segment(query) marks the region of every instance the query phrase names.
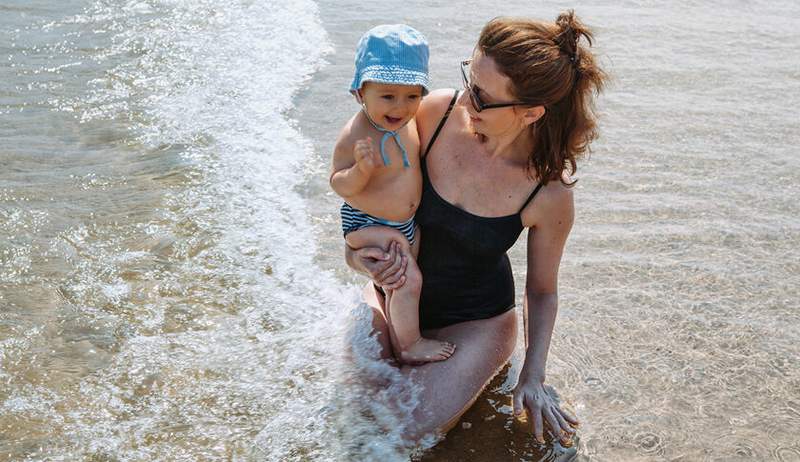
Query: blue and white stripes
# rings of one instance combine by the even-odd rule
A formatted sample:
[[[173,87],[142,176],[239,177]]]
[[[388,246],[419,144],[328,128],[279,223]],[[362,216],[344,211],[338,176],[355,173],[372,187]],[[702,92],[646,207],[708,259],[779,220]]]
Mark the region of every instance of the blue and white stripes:
[[[343,233],[345,236],[349,233],[360,229],[372,226],[387,226],[396,229],[405,235],[408,240],[410,245],[413,245],[415,241],[415,222],[413,217],[405,222],[398,222],[386,220],[372,216],[354,208],[345,202],[342,205],[340,210],[341,214]]]

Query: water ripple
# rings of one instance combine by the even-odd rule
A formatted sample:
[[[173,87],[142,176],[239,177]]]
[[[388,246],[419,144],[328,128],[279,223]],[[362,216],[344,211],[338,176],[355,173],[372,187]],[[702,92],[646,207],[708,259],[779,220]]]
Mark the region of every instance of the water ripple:
[[[800,462],[800,447],[795,446],[793,447],[779,447],[775,449],[772,453],[774,457],[778,460],[782,462]]]

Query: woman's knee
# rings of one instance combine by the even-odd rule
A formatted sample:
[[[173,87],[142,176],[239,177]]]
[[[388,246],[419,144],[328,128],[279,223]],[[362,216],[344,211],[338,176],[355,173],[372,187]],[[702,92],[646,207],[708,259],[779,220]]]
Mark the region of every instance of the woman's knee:
[[[436,337],[455,342],[459,347],[459,351],[464,355],[469,357],[466,363],[472,363],[473,373],[485,367],[486,373],[499,369],[511,358],[516,347],[517,331],[517,317],[513,309],[489,319],[469,322],[462,325],[456,325],[442,329]],[[482,367],[475,367],[478,363]]]
[[[445,431],[452,427],[477,398],[483,389],[513,354],[516,340],[516,315],[513,310],[490,319],[475,321],[452,325],[435,331],[427,331],[424,335],[443,340],[451,341],[457,345],[456,353],[447,361],[427,364],[413,368],[404,368],[405,373],[414,375],[414,380],[423,385],[416,425],[410,432],[411,437],[420,437],[432,431]]]

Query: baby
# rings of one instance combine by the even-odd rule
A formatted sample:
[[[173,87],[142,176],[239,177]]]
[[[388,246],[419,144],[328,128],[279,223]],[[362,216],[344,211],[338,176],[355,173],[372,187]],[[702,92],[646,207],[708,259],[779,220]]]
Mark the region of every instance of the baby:
[[[350,119],[342,130],[336,144],[330,181],[333,190],[345,200],[341,208],[342,225],[346,242],[351,248],[380,247],[387,251],[392,240],[401,242],[401,253],[407,258],[406,281],[403,286],[386,294],[386,313],[391,343],[397,358],[401,363],[412,364],[445,360],[453,354],[455,346],[449,343],[421,337],[419,326],[419,300],[422,276],[416,262],[419,245],[419,231],[414,222],[414,216],[421,197],[422,185],[419,150],[420,142],[414,118],[422,97],[428,92],[428,45],[422,33],[406,25],[381,25],[370,30],[359,40],[355,61],[355,74],[350,90],[362,108]]]

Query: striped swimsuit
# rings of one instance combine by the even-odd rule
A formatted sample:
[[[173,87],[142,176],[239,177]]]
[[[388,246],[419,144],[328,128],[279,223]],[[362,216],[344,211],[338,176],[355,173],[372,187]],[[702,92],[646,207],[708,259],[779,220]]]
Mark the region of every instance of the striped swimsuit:
[[[415,242],[415,226],[414,216],[405,222],[398,222],[386,220],[367,214],[355,208],[344,202],[340,208],[342,223],[342,227],[344,236],[351,232],[371,226],[387,226],[396,229],[405,235],[411,245]]]

